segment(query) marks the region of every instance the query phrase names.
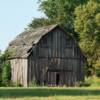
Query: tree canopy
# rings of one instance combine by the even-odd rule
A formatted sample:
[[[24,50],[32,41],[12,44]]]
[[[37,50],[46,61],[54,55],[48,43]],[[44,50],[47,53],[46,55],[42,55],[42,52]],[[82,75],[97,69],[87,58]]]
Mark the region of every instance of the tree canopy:
[[[75,17],[76,15],[74,23],[75,30],[78,34],[79,32],[80,41],[80,45],[83,50],[87,56],[89,64],[96,67],[96,68],[100,67],[100,3],[97,2],[99,1],[94,0],[90,0],[86,5],[82,5],[78,6],[75,10]]]
[[[28,26],[30,26],[27,28],[35,28],[43,26],[45,26],[53,24],[58,24],[63,25],[63,27],[67,29],[67,31],[71,32],[75,36],[77,40],[79,40],[78,35],[74,30],[74,20],[75,18],[74,11],[77,6],[85,4],[88,0],[39,0],[40,7],[39,5],[40,12],[41,11],[47,16],[44,18],[34,18]]]
[[[28,25],[30,29],[31,28],[36,28],[44,26],[50,25],[54,23],[52,20],[45,18],[37,18],[33,19],[31,23]]]
[[[58,23],[59,24],[63,24],[67,30],[71,31],[69,32],[74,32],[74,27],[73,23],[75,15],[74,17],[74,11],[75,9],[78,5],[86,3],[88,0],[39,0],[39,5],[40,3],[39,9],[45,14],[47,18],[37,18],[33,19],[31,23],[30,22],[29,27],[33,27],[34,29],[34,25],[36,27],[44,26],[46,25]]]
[[[58,22],[59,23],[63,23],[66,27],[68,30],[72,31],[74,27],[73,28],[74,14],[74,10],[78,5],[86,3],[88,0],[40,0],[40,10],[44,12],[48,18],[56,22],[57,23]]]

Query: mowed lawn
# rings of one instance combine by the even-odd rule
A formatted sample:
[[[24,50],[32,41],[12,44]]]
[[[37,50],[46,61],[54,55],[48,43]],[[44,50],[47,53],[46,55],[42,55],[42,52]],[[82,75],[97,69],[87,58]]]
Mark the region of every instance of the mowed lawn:
[[[100,100],[100,87],[87,87],[75,88],[59,87],[42,87],[26,88],[2,88],[4,87],[0,88],[0,100]]]

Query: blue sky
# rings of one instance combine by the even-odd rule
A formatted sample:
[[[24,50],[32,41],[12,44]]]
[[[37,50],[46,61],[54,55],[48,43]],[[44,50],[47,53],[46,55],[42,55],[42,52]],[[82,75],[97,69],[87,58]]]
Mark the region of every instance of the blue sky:
[[[0,0],[0,50],[4,51],[8,45],[10,41],[14,39],[17,35],[23,31],[24,31],[24,28],[26,28],[28,24],[29,23],[30,23],[33,18],[39,17],[43,17],[45,15],[39,11],[38,10],[38,0]]]

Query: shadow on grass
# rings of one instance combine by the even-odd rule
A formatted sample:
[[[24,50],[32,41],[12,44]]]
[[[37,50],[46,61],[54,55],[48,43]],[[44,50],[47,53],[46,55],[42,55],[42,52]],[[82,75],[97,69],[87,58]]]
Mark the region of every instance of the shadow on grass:
[[[1,87],[0,92],[0,98],[3,98],[1,97],[5,98],[8,97],[6,98],[11,97],[9,98],[18,97],[16,98],[21,97],[41,97],[56,96],[54,95],[58,96],[62,95],[63,96],[86,96],[93,95],[91,96],[96,95],[100,95],[100,90],[92,89],[94,90],[90,89],[74,89],[76,88],[72,89],[68,88],[69,89],[65,88],[67,89],[57,89],[53,88],[55,89],[51,88],[53,89],[45,88],[33,88],[29,89],[31,88],[27,89],[29,88],[25,89],[22,88],[18,89],[2,89]]]

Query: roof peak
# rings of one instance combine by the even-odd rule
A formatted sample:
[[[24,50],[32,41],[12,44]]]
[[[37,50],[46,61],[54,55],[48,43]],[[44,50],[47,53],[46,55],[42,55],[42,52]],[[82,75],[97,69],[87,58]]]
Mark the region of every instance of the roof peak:
[[[52,30],[56,28],[56,27],[60,25],[56,24],[52,24],[54,25],[45,26],[33,29],[29,30],[26,30],[20,34],[11,42],[10,43],[8,49],[10,49],[14,50],[15,54],[14,52],[13,56],[19,56],[17,57],[21,56],[21,57],[25,54],[26,54],[28,50],[33,46],[31,45],[38,43],[39,41],[42,37],[43,36],[48,33]],[[22,52],[22,56],[19,52],[24,50],[25,51],[24,54]]]

